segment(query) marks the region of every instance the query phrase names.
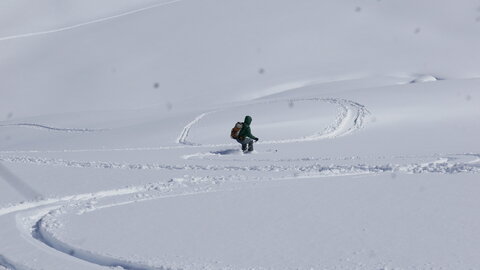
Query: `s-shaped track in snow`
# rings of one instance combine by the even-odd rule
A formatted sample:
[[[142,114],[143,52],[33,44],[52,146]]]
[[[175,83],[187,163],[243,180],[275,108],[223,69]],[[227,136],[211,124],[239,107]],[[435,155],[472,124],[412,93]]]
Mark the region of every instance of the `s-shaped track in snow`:
[[[265,181],[270,181],[311,177],[321,177],[391,173],[419,174],[438,173],[436,174],[480,173],[479,154],[465,154],[423,157],[431,161],[423,163],[394,164],[388,163],[373,165],[358,163],[351,165],[340,164],[327,166],[310,160],[298,160],[297,164],[271,164],[242,166],[237,164],[224,166],[192,164],[184,165],[175,164],[135,163],[125,163],[109,161],[82,161],[23,156],[4,156],[0,152],[0,162],[21,163],[42,166],[53,166],[81,168],[142,170],[179,171],[183,177],[168,179],[150,184],[54,198],[49,198],[16,204],[0,208],[0,239],[16,242],[11,244],[23,250],[28,250],[20,260],[13,252],[0,246],[0,264],[15,270],[33,269],[37,268],[62,269],[69,265],[84,269],[105,269],[105,267],[117,267],[134,270],[171,269],[169,265],[161,265],[121,258],[82,249],[59,238],[55,233],[58,218],[64,215],[86,213],[97,210],[150,200],[243,188],[247,185]],[[337,99],[294,99],[293,101],[308,100],[326,102],[338,105],[340,111],[334,123],[322,132],[307,137],[282,141],[286,143],[339,137],[349,134],[363,127],[368,111],[364,106],[349,100]],[[184,144],[190,144],[187,140],[190,129],[207,114],[202,114],[184,128],[178,142]],[[218,176],[190,177],[184,175],[187,170],[193,175],[201,171],[205,172],[212,171],[220,172]],[[458,162],[459,155],[473,160],[466,162]],[[241,172],[253,172],[251,177],[242,177]],[[50,265],[53,260],[56,265]],[[36,262],[33,266],[30,262]]]
[[[364,127],[366,117],[370,114],[367,108],[363,105],[353,101],[345,99],[333,98],[301,98],[299,99],[277,100],[255,103],[253,104],[269,104],[283,102],[303,102],[307,101],[328,103],[339,106],[339,112],[334,122],[324,130],[312,135],[297,138],[278,140],[273,140],[260,142],[260,144],[267,144],[290,143],[308,141],[312,141],[333,138],[348,135]],[[207,115],[223,111],[221,109],[216,111],[210,111],[199,115],[185,126],[177,139],[177,143],[196,146],[200,145],[200,144],[188,141],[188,137],[192,128]],[[223,146],[234,145],[232,144],[227,144],[223,145],[202,145],[205,146]]]

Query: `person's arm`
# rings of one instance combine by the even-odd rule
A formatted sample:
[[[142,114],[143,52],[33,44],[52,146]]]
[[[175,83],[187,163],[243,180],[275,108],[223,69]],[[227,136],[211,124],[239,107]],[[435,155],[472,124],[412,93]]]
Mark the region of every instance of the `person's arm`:
[[[246,131],[246,136],[255,140],[256,141],[258,141],[258,138],[256,137],[252,134],[251,135],[251,130],[249,126]]]

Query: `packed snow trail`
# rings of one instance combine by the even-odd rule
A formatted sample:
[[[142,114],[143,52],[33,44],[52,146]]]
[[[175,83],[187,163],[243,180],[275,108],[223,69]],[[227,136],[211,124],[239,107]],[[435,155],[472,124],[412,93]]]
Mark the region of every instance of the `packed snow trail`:
[[[159,7],[168,5],[176,3],[183,0],[171,0],[171,1],[160,3],[145,7],[129,11],[115,15],[86,22],[81,23],[69,26],[61,27],[59,28],[42,31],[27,33],[15,35],[0,37],[0,42],[10,40],[20,39],[32,37],[52,34],[67,31],[86,26],[103,22],[142,12]]]
[[[348,165],[339,165],[331,164],[327,166],[319,163],[303,165],[278,165],[274,164],[260,165],[247,165],[243,166],[233,165],[204,165],[190,164],[176,165],[152,163],[124,163],[105,161],[80,161],[50,158],[26,157],[4,157],[0,156],[0,161],[5,162],[49,166],[56,166],[78,168],[112,169],[135,170],[142,170],[197,171],[210,171],[259,172],[290,172],[306,174],[311,173],[327,174],[332,171],[332,175],[340,175],[345,172],[364,173],[398,172],[413,173],[462,173],[466,172],[477,173],[480,171],[480,165],[476,162],[453,162],[447,157],[438,159],[434,162],[406,164],[390,164],[392,163],[377,165],[362,164]]]

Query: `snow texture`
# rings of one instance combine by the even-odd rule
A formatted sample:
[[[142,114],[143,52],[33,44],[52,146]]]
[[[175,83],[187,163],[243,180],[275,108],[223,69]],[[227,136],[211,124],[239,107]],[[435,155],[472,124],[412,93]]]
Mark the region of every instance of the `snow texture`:
[[[480,269],[480,228],[479,200],[480,150],[480,67],[479,2],[474,0],[448,1],[369,1],[205,0],[199,1],[177,0],[63,0],[6,0],[0,3],[0,177],[0,270],[179,269]],[[253,116],[252,131],[259,139],[253,152],[245,155],[237,142],[229,138],[231,127],[247,115]]]

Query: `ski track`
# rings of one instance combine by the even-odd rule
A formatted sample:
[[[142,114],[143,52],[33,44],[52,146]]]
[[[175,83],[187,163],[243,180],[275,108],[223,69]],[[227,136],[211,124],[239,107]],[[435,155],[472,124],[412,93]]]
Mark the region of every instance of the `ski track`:
[[[252,104],[269,104],[281,102],[298,102],[307,101],[324,102],[336,105],[340,108],[340,112],[333,124],[329,126],[323,131],[313,135],[294,139],[272,140],[259,142],[258,144],[269,144],[290,143],[310,141],[314,141],[324,139],[329,139],[347,135],[352,133],[357,130],[361,129],[364,125],[364,119],[370,113],[365,106],[350,100],[333,98],[303,98],[301,99],[275,100]],[[187,141],[191,128],[207,115],[222,111],[212,111],[200,114],[200,115],[186,125],[177,139],[177,143],[195,146],[206,146],[210,147],[235,145],[233,144],[216,145],[208,144],[201,144]]]
[[[213,184],[210,179],[205,186],[205,181],[200,181],[198,177],[185,181],[184,179],[178,180],[173,179],[165,183],[148,184],[137,189],[136,195],[128,197],[114,203],[97,206],[92,206],[89,204],[72,204],[65,206],[59,206],[42,215],[36,221],[31,230],[31,237],[56,250],[84,261],[97,265],[109,267],[118,267],[129,270],[161,270],[180,269],[176,267],[162,266],[155,266],[150,263],[138,262],[127,259],[116,258],[109,255],[105,255],[78,248],[63,241],[57,238],[54,232],[55,226],[54,224],[58,224],[56,217],[68,213],[82,214],[111,207],[116,207],[129,204],[172,197],[186,196],[209,192],[213,192],[210,185],[217,185],[219,183]],[[175,187],[182,189],[187,186],[195,191],[185,191],[174,193]]]
[[[425,163],[415,163],[406,165],[396,164],[369,165],[367,164],[345,165],[336,165],[332,164],[327,166],[319,163],[315,163],[306,165],[248,165],[244,166],[232,165],[202,165],[190,164],[176,165],[152,163],[126,163],[103,161],[80,161],[50,158],[26,157],[0,157],[0,162],[19,163],[37,165],[56,166],[76,168],[111,169],[138,170],[159,170],[182,171],[188,170],[193,171],[209,171],[260,172],[293,172],[297,173],[350,172],[377,173],[398,171],[408,173],[463,173],[467,172],[476,173],[480,172],[480,165],[476,162],[452,162],[448,159]]]
[[[166,266],[156,266],[143,262],[134,262],[81,249],[64,242],[56,237],[54,231],[57,227],[56,217],[70,213],[82,214],[102,209],[145,201],[171,197],[186,196],[209,192],[216,192],[230,189],[222,187],[228,183],[253,183],[261,181],[276,181],[288,179],[296,179],[316,177],[326,177],[348,175],[357,175],[387,173],[404,173],[408,174],[429,173],[480,173],[480,164],[451,162],[449,157],[440,157],[430,162],[401,165],[386,164],[382,165],[335,165],[325,166],[318,164],[313,164],[301,166],[278,166],[274,165],[241,167],[229,166],[199,166],[190,168],[197,170],[215,169],[219,170],[248,171],[285,171],[291,173],[285,176],[276,178],[262,177],[253,178],[239,175],[235,173],[229,176],[207,176],[203,177],[193,176],[185,176],[166,181],[138,186],[132,186],[118,189],[53,198],[27,202],[0,208],[0,218],[8,218],[10,214],[25,213],[27,218],[17,219],[17,228],[25,227],[24,231],[28,232],[28,236],[65,255],[71,256],[96,265],[111,267],[120,267],[131,270],[148,270],[173,269]],[[132,167],[122,165],[121,168],[134,169],[169,169],[163,165],[153,166],[136,164]],[[16,269],[15,265],[4,258],[2,262],[12,269]],[[94,165],[87,162],[81,162],[73,166],[85,165],[86,169]],[[101,164],[97,168],[118,168],[115,166],[106,166],[102,163],[96,162],[92,164]],[[466,157],[473,158],[478,158],[480,154],[467,154]],[[51,165],[50,161],[40,160],[40,164]],[[30,159],[29,161],[39,161]],[[25,223],[25,219],[30,221]]]
[[[241,189],[241,184],[255,183],[261,181],[275,181],[291,179],[390,173],[395,174],[421,174],[425,173],[454,174],[463,173],[476,174],[480,173],[480,154],[473,153],[461,154],[440,154],[428,156],[390,157],[392,160],[413,158],[431,161],[420,163],[392,164],[388,163],[373,165],[359,163],[351,165],[338,164],[324,165],[319,162],[336,160],[343,161],[347,160],[360,162],[364,158],[358,157],[330,158],[320,158],[310,157],[294,159],[267,159],[249,160],[268,162],[264,165],[251,165],[239,166],[236,161],[244,161],[240,159],[223,160],[236,165],[210,165],[188,164],[175,165],[152,163],[128,163],[105,161],[81,161],[17,155],[21,153],[42,153],[106,151],[140,151],[203,147],[205,148],[231,146],[236,144],[201,145],[187,140],[192,128],[207,115],[216,111],[202,113],[184,127],[177,139],[178,146],[113,149],[96,149],[52,151],[0,151],[0,162],[44,166],[54,166],[78,168],[137,170],[191,171],[193,175],[201,171],[211,171],[230,172],[230,175],[215,176],[185,176],[156,183],[139,186],[133,186],[117,189],[52,198],[34,200],[6,206],[0,209],[0,219],[15,217],[16,227],[22,234],[18,236],[17,241],[35,241],[42,244],[45,248],[37,251],[53,260],[59,256],[73,257],[96,266],[120,268],[130,270],[160,270],[175,269],[165,265],[158,266],[151,263],[120,258],[81,249],[67,243],[56,237],[57,217],[71,213],[82,214],[102,209],[151,200],[227,190]],[[322,132],[301,138],[261,142],[265,144],[301,142],[340,137],[350,134],[362,128],[369,111],[361,104],[346,99],[333,99],[312,98],[310,99],[290,99],[286,101],[318,101],[338,105],[339,111],[336,120]],[[26,269],[0,254],[0,265],[10,270]],[[70,132],[91,132],[84,129],[61,129],[33,124],[16,124],[25,126]],[[268,172],[267,176],[257,177],[243,175],[238,172]],[[202,158],[218,155],[219,151],[198,154],[186,158],[197,157]],[[287,100],[268,101],[268,103],[284,102]],[[225,188],[226,184],[234,184],[233,188]],[[280,164],[283,162],[296,162],[296,164]],[[380,160],[388,157],[376,157]],[[35,244],[32,248],[37,248]]]
[[[142,12],[159,7],[169,5],[182,1],[184,0],[170,0],[172,1],[164,2],[145,7],[129,11],[115,15],[90,21],[77,24],[49,30],[34,32],[15,35],[0,37],[0,42],[3,41],[19,39],[32,37],[37,36],[47,35],[62,32],[67,31],[86,26],[103,22]]]
[[[18,269],[14,267],[6,258],[1,255],[0,256],[0,270],[2,269],[11,270],[16,270]]]
[[[334,122],[322,132],[313,135],[295,139],[273,140],[257,142],[257,144],[269,144],[290,143],[312,141],[326,139],[330,139],[342,136],[348,135],[364,127],[365,118],[370,114],[366,107],[356,102],[344,99],[328,98],[303,98],[301,99],[273,100],[265,102],[255,103],[253,104],[268,104],[293,101],[293,102],[312,101],[325,102],[339,106],[340,112]],[[212,113],[221,112],[221,110],[204,112],[199,115],[185,126],[175,141],[179,145],[173,146],[143,147],[120,148],[84,149],[45,150],[24,150],[0,151],[0,154],[45,153],[69,153],[92,152],[138,151],[152,151],[169,150],[189,148],[228,147],[238,145],[237,143],[215,144],[200,144],[188,141],[188,137],[192,128],[207,115]],[[27,124],[32,127],[45,128],[56,131],[79,132],[103,131],[102,129],[98,130],[79,129],[75,131],[71,129],[61,129],[32,124]]]
[[[70,212],[81,214],[101,209],[145,201],[150,200],[172,197],[185,196],[207,192],[211,192],[211,185],[218,185],[219,181],[225,183],[229,179],[222,176],[218,178],[204,177],[206,178],[192,177],[188,179],[179,178],[164,182],[152,183],[140,186],[127,187],[122,189],[109,190],[93,193],[88,193],[17,204],[4,208],[0,209],[0,218],[12,214],[18,213],[22,214],[19,219],[17,214],[17,226],[21,231],[23,236],[34,239],[57,251],[62,253],[96,265],[108,267],[119,267],[130,270],[161,270],[174,269],[169,267],[159,266],[154,266],[141,262],[134,262],[130,260],[125,260],[80,249],[63,242],[55,237],[51,231],[56,227],[56,221],[51,219],[55,216]],[[13,270],[19,269],[15,264],[8,261],[5,257],[0,256],[0,263]],[[113,203],[97,206],[98,202],[104,200],[112,199],[121,198]],[[50,252],[45,252],[45,256],[52,256]],[[94,205],[92,201],[96,202]]]
[[[220,191],[221,184],[232,181],[247,182],[240,176],[217,179],[211,177],[184,179],[171,179],[170,181],[103,191],[29,201],[0,208],[0,218],[10,218],[11,214],[24,213],[32,219],[27,230],[28,236],[63,254],[97,265],[108,267],[118,267],[129,270],[166,270],[171,268],[164,266],[157,266],[112,257],[77,248],[56,238],[54,233],[56,217],[75,210],[82,213],[144,201],[170,197],[187,196],[200,193]],[[57,166],[79,168],[138,170],[221,171],[286,172],[291,174],[280,178],[256,179],[249,181],[271,181],[295,178],[390,173],[420,174],[425,173],[453,174],[460,173],[480,173],[480,154],[456,154],[460,156],[468,156],[476,158],[468,162],[453,162],[447,157],[435,156],[435,161],[422,163],[369,165],[365,164],[345,165],[331,165],[327,166],[317,163],[302,165],[219,166],[189,165],[175,165],[148,163],[139,163],[135,164],[103,161],[81,161],[23,156],[0,156],[0,161],[6,162],[45,166]],[[259,144],[290,143],[328,139],[349,135],[362,128],[369,112],[363,105],[346,99],[325,98],[312,98],[310,99],[290,99],[286,101],[312,101],[325,102],[339,106],[340,111],[334,123],[324,130],[313,135],[294,139],[264,141]],[[54,150],[2,151],[1,154],[82,152],[109,151],[143,151],[176,149],[188,147],[218,147],[231,146],[237,144],[214,144],[202,145],[188,141],[190,130],[205,116],[218,111],[211,111],[199,115],[185,126],[176,141],[180,146],[106,149]],[[0,42],[58,33],[119,18],[176,3],[183,0],[172,0],[133,10],[111,16],[60,28],[36,32],[0,37]],[[104,129],[70,128],[60,128],[31,123],[17,123],[19,124],[0,125],[0,127],[27,127],[59,132],[82,133],[104,131]],[[0,269],[19,270],[28,269],[0,255]],[[311,162],[333,160],[328,158],[301,158],[301,159],[267,160],[256,160],[275,163],[280,162]],[[120,201],[99,206],[92,206],[91,201],[107,200],[120,197]],[[358,157],[345,157],[337,160],[362,160]],[[18,224],[21,220],[17,218],[17,227],[25,226],[27,224]],[[46,256],[54,256],[49,250],[44,252]],[[286,102],[284,100],[266,102]],[[18,236],[19,241],[26,240]],[[230,161],[244,161],[239,159]],[[175,188],[180,190],[175,193]]]
[[[186,145],[198,145],[187,141],[187,138],[192,127],[194,125],[199,122],[202,118],[211,113],[214,113],[212,112],[205,112],[207,113],[202,113],[202,114],[198,116],[192,121],[185,126],[176,141],[178,143]]]
[[[370,160],[401,159],[431,159],[445,157],[452,159],[459,156],[462,157],[470,157],[475,159],[465,162],[472,164],[480,162],[480,155],[470,153],[458,154],[451,153],[427,155],[408,155],[386,156],[355,156],[333,157],[313,157],[287,158],[274,159],[262,158],[258,159],[254,158],[243,159],[239,158],[223,158],[225,152],[231,152],[231,154],[237,153],[242,156],[241,150],[237,148],[230,149],[215,151],[196,153],[182,156],[183,159],[189,159],[196,158],[204,160],[227,162],[267,162],[275,163],[298,162],[343,161],[349,161],[366,159]],[[270,149],[265,152],[274,152],[275,150]]]
[[[107,267],[115,268],[119,268],[127,270],[169,270],[172,268],[166,268],[162,266],[158,267],[151,266],[140,262],[134,262],[126,260],[123,260],[112,257],[73,247],[55,238],[46,228],[49,227],[49,223],[45,222],[43,217],[32,227],[32,237],[52,248],[58,251],[79,259],[94,264]]]
[[[18,123],[14,124],[6,124],[0,125],[0,127],[24,127],[31,128],[42,129],[50,131],[64,132],[75,133],[80,133],[95,132],[104,131],[107,129],[98,129],[78,128],[60,128],[43,125],[39,124],[31,123]]]

